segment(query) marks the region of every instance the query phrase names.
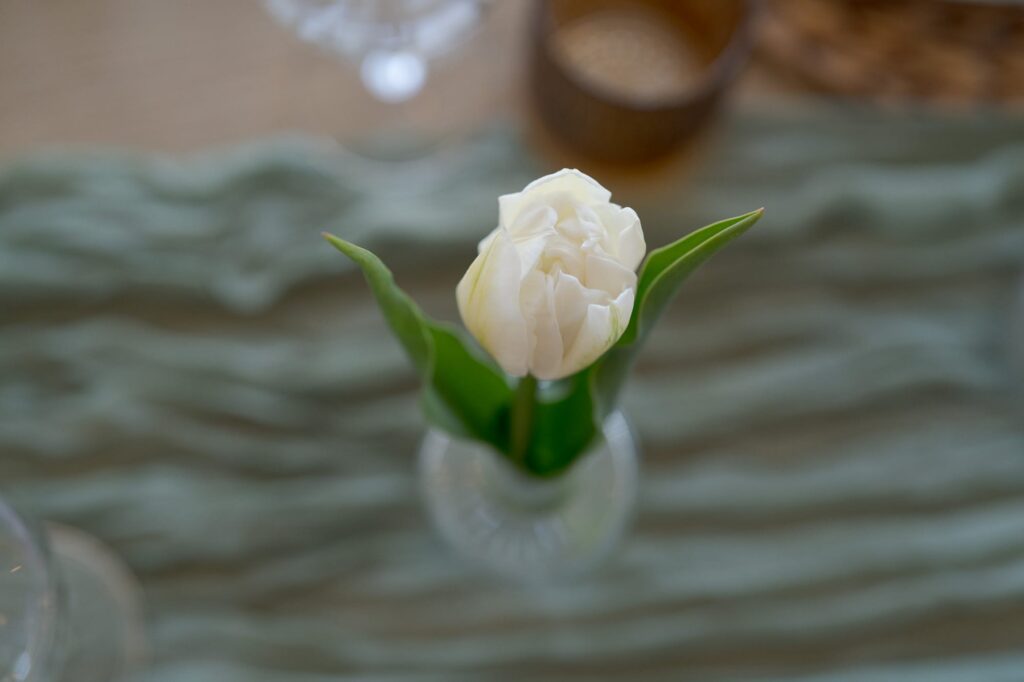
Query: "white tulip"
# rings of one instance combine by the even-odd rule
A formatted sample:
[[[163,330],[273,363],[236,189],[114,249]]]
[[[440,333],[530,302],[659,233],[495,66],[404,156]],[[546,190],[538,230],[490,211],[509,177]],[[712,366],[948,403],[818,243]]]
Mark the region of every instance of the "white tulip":
[[[499,226],[479,244],[479,253],[457,287],[458,309],[467,328],[508,374],[518,377],[530,374],[545,381],[566,377],[590,365],[617,341],[628,325],[635,299],[637,278],[635,271],[647,250],[637,212],[610,202],[611,193],[586,174],[566,169],[531,182],[522,192],[499,197]]]

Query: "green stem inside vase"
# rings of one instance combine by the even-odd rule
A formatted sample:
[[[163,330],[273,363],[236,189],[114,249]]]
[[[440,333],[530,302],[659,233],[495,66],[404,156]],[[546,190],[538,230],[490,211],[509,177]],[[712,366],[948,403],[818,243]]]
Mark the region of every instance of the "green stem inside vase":
[[[511,417],[511,459],[518,465],[523,466],[529,448],[532,435],[537,388],[537,379],[529,374],[519,380],[516,390]]]

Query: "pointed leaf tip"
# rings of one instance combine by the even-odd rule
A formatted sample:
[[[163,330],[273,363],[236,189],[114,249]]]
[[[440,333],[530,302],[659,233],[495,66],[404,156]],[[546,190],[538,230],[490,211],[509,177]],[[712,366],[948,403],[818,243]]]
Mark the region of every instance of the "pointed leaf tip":
[[[691,233],[670,244],[650,252],[639,273],[636,300],[630,322],[626,331],[612,349],[592,366],[591,392],[597,412],[597,420],[603,419],[615,406],[617,397],[637,352],[683,281],[703,263],[728,243],[752,227],[764,214],[764,206],[751,212],[710,224]]]
[[[464,335],[444,324],[430,320],[408,294],[397,285],[391,272],[379,258],[369,250],[325,232],[321,235],[361,269],[390,328],[412,361],[424,383],[423,404],[429,419],[434,423],[460,436],[474,438],[490,444],[503,453],[507,448],[507,436],[504,431],[504,417],[511,399],[511,391],[500,371],[487,360],[476,355]]]
[[[324,231],[320,234],[326,241],[337,248],[342,249],[351,245],[351,244],[329,232]]]

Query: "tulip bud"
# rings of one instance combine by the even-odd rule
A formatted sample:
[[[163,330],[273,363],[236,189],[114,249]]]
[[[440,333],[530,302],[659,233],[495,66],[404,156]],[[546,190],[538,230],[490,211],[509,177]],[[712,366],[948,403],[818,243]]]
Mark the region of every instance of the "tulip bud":
[[[593,363],[619,339],[629,323],[636,294],[636,269],[647,251],[637,212],[610,202],[611,193],[590,177],[578,171],[566,169],[531,182],[522,192],[499,197],[499,226],[480,243],[478,255],[456,288],[461,319],[479,343],[493,356],[506,373],[518,377],[530,374],[545,381],[572,375]]]

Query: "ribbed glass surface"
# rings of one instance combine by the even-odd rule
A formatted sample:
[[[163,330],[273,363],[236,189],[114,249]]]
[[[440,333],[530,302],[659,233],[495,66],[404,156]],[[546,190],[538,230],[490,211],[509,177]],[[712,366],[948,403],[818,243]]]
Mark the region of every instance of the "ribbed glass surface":
[[[595,568],[616,545],[629,521],[636,497],[637,453],[628,425],[619,412],[605,422],[605,440],[581,458],[567,473],[552,480],[533,479],[515,469],[499,455],[476,443],[453,439],[437,430],[427,434],[420,452],[421,482],[426,503],[440,535],[465,557],[509,577],[531,581],[571,577]]]

